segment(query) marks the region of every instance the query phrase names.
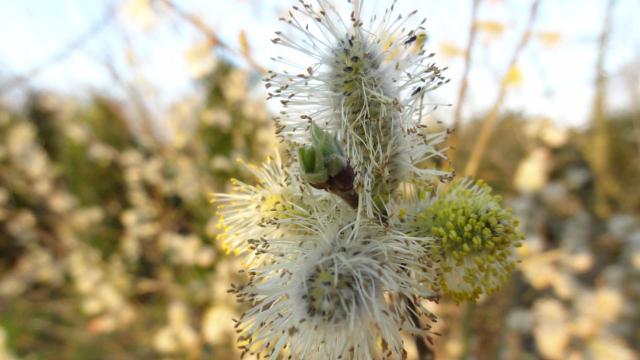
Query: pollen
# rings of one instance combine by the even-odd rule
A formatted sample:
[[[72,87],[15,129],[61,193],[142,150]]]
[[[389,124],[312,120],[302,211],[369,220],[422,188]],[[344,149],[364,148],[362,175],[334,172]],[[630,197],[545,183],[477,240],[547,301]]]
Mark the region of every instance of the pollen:
[[[491,194],[491,188],[482,181],[474,183],[469,179],[455,181],[416,217],[415,228],[423,234],[430,234],[438,240],[442,266],[442,274],[440,284],[444,291],[458,301],[465,300],[474,300],[482,293],[488,294],[496,291],[515,267],[513,252],[523,238],[517,229],[518,222],[511,212],[501,206],[501,198]]]

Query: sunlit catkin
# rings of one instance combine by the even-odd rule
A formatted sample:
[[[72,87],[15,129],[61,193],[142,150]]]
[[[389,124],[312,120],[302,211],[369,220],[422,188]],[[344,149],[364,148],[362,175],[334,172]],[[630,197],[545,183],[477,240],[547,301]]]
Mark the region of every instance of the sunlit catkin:
[[[279,100],[282,109],[276,117],[277,131],[287,151],[287,161],[273,160],[261,167],[250,166],[258,185],[233,182],[233,194],[215,194],[222,237],[230,248],[243,256],[248,281],[230,289],[248,309],[236,322],[241,353],[276,358],[325,359],[401,359],[406,357],[403,334],[430,340],[433,315],[423,307],[423,301],[450,294],[455,300],[474,299],[499,287],[513,267],[511,248],[519,241],[515,220],[490,193],[488,186],[467,181],[453,184],[449,191],[429,192],[440,182],[450,180],[454,175],[440,169],[426,167],[428,160],[445,157],[438,145],[445,140],[446,131],[427,131],[422,118],[435,107],[429,104],[425,94],[445,83],[441,69],[427,61],[425,21],[415,20],[416,11],[401,15],[394,14],[394,5],[364,23],[361,1],[352,2],[349,17],[341,17],[337,7],[325,0],[311,4],[301,1],[281,20],[288,25],[286,31],[278,32],[272,42],[297,55],[273,59],[285,68],[269,72],[265,79],[269,98]],[[409,188],[415,196],[405,194]]]

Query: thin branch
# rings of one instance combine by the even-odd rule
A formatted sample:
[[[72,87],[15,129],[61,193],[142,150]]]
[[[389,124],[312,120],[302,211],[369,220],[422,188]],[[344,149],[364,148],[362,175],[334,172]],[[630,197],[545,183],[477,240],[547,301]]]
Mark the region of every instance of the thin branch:
[[[248,64],[261,73],[267,73],[266,69],[260,65],[252,58],[248,52],[237,50],[227,44],[218,37],[213,29],[212,29],[200,19],[177,6],[176,6],[174,2],[170,0],[158,0],[167,7],[180,18],[190,24],[195,28],[202,32],[205,35],[212,45],[219,47],[234,54],[235,55],[244,58]]]
[[[115,17],[116,11],[116,7],[114,3],[113,5],[109,6],[99,20],[95,23],[85,32],[73,40],[52,56],[23,75],[17,76],[0,85],[0,95],[14,89],[25,85],[30,81],[48,69],[52,66],[64,61],[77,51],[82,49],[91,40],[100,33],[112,22]]]
[[[470,154],[470,158],[465,168],[464,174],[471,177],[476,175],[481,160],[486,148],[487,144],[495,125],[498,115],[507,92],[507,82],[501,81],[497,97],[493,105],[484,122],[477,140]],[[531,36],[531,32],[534,24],[537,17],[539,5],[542,0],[534,0],[531,6],[530,11],[529,18],[522,35],[506,69],[504,79],[508,73],[516,64],[521,53],[528,43]]]
[[[449,139],[449,151],[448,156],[451,163],[454,163],[455,157],[460,135],[461,115],[467,92],[468,86],[468,78],[471,65],[472,54],[477,32],[477,26],[476,26],[478,11],[481,0],[472,0],[471,20],[466,48],[464,56],[464,61],[462,78],[454,111],[453,126],[454,131]]]
[[[605,69],[606,56],[608,47],[613,10],[616,0],[609,0],[603,21],[603,26],[598,43],[598,55],[596,65],[595,93],[593,107],[593,121],[592,125],[593,131],[592,147],[593,153],[592,152],[593,169],[597,180],[595,184],[596,189],[596,199],[595,210],[598,215],[606,217],[610,211],[607,201],[608,194],[615,191],[615,183],[608,174],[608,157],[609,153],[608,132],[606,121],[605,106],[606,106],[607,76]]]
[[[416,347],[416,351],[418,355],[418,360],[431,360],[435,359],[435,354],[431,348],[427,344],[424,337],[416,335],[414,339]],[[413,323],[417,327],[422,327],[420,319],[416,312],[417,312],[416,307],[412,300],[408,302],[410,309],[409,313]]]
[[[150,141],[156,146],[161,145],[153,125],[153,121],[149,109],[146,104],[145,97],[134,84],[124,79],[113,64],[114,62],[106,56],[101,62],[113,80],[122,87],[124,91],[128,94],[131,101],[142,123],[141,132],[148,137],[145,139]]]

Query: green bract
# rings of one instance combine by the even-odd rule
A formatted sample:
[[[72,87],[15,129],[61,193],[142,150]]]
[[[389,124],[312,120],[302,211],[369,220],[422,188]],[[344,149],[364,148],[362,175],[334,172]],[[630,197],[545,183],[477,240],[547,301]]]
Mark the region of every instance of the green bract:
[[[312,184],[319,184],[328,181],[330,177],[335,176],[343,170],[347,165],[346,159],[339,143],[335,137],[324,131],[316,125],[312,123],[311,128],[312,145],[308,145],[298,149],[300,165],[304,179]]]

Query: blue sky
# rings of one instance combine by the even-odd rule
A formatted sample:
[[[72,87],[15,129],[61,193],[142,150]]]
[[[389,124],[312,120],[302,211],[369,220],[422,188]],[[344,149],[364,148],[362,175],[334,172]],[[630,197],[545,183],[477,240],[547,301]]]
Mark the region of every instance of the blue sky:
[[[154,109],[163,109],[193,90],[193,81],[188,72],[184,54],[193,44],[204,39],[188,25],[162,11],[151,31],[122,14],[122,0],[0,0],[0,84],[17,75],[25,74],[41,64],[100,19],[110,6],[117,6],[118,15],[112,23],[94,36],[83,48],[38,76],[30,85],[39,88],[53,89],[81,96],[89,89],[105,89],[117,96],[119,92],[104,63],[109,63],[126,77],[153,91],[147,100]],[[602,25],[605,0],[543,0],[535,31],[553,31],[561,34],[561,42],[554,48],[546,48],[538,41],[533,40],[519,62],[524,78],[523,83],[509,94],[505,104],[508,109],[525,112],[534,116],[548,116],[563,125],[582,125],[588,121],[593,88],[596,41]],[[256,60],[268,68],[274,49],[269,41],[278,26],[276,19],[294,1],[258,0],[175,0],[181,7],[201,17],[228,43],[237,46],[239,31],[246,31]],[[497,82],[528,16],[529,0],[483,0],[479,19],[503,22],[507,28],[503,35],[484,46],[485,38],[480,35],[470,80],[470,91],[465,109],[466,115],[485,111],[495,98]],[[640,57],[640,0],[619,0],[615,10],[610,55],[607,61],[607,70],[612,76],[610,96],[611,107],[615,109],[629,106],[624,77],[617,75],[622,66]],[[427,17],[431,49],[437,53],[441,44],[447,42],[462,46],[466,40],[471,0],[399,0],[398,6],[403,12],[418,9],[420,14]],[[461,71],[462,59],[437,56],[435,61],[450,68],[448,75],[453,81],[435,95],[436,102],[454,103]],[[135,54],[137,67],[133,71],[126,61],[131,53]],[[387,1],[371,0],[373,8],[384,7]],[[445,120],[450,115],[451,109],[443,108],[438,112]]]

